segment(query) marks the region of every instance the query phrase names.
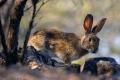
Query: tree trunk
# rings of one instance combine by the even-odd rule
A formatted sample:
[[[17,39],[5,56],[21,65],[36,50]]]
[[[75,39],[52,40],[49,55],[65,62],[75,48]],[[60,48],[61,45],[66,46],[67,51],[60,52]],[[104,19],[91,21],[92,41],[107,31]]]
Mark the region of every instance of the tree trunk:
[[[8,64],[12,64],[13,62],[13,64],[17,62],[18,60],[17,50],[18,48],[18,40],[19,28],[22,16],[23,16],[24,10],[27,0],[22,0],[24,1],[19,0],[15,0],[15,6],[13,6],[12,14],[11,14],[10,18],[10,22],[7,35],[7,43],[8,51],[9,53],[7,57],[9,58],[7,58],[8,60],[7,59]]]

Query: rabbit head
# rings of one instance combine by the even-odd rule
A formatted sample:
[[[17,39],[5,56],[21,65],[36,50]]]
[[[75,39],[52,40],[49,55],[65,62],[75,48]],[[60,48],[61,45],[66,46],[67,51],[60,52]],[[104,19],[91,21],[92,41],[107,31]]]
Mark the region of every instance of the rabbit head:
[[[104,23],[105,25],[106,18],[102,18],[94,27],[92,27],[93,23],[93,16],[90,14],[88,14],[85,19],[84,22],[83,26],[85,30],[85,35],[84,33],[83,37],[81,37],[80,45],[81,45],[84,50],[85,48],[88,52],[92,53],[96,53],[98,51],[99,43],[100,39],[97,37],[97,33],[99,33],[103,27]]]

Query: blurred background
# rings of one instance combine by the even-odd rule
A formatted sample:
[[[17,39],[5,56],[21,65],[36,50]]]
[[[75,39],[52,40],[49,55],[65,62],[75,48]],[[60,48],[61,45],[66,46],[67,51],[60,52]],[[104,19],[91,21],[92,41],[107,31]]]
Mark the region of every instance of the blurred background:
[[[94,56],[107,56],[115,58],[120,64],[120,0],[51,0],[45,4],[38,13],[34,23],[34,27],[32,31],[33,32],[42,28],[54,28],[63,31],[68,32],[72,32],[77,34],[78,35],[82,35],[84,32],[83,25],[82,27],[83,23],[85,17],[88,13],[93,14],[94,18],[94,26],[101,18],[106,17],[107,19],[107,20],[103,28],[99,34],[98,35],[101,41],[100,42],[99,52],[95,55],[91,55]],[[19,44],[21,46],[23,45],[23,41],[25,36],[26,30],[28,29],[28,25],[29,21],[30,21],[32,8],[28,10],[25,10],[24,16],[22,19],[19,38],[20,39]],[[26,9],[32,5],[30,4],[32,3],[28,2],[26,8]],[[37,6],[39,7],[41,3],[40,2]]]

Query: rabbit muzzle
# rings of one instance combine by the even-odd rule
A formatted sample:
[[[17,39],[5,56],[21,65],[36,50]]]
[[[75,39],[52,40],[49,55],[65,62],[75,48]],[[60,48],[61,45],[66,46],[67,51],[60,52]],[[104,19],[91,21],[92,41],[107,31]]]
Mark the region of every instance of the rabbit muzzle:
[[[91,53],[95,54],[98,50],[98,48],[90,48],[92,49],[87,49],[89,53]]]

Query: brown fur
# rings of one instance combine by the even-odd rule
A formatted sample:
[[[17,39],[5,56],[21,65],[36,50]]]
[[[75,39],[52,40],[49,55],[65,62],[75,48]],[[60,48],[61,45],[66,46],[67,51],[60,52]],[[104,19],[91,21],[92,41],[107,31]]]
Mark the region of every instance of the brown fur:
[[[99,43],[99,39],[96,35],[96,33],[100,31],[104,24],[102,23],[105,23],[106,19],[107,18],[103,18],[102,21],[100,21],[99,25],[97,25],[94,27],[93,28],[95,30],[92,30],[92,25],[93,16],[90,14],[88,14],[85,19],[84,24],[85,34],[81,37],[79,37],[73,33],[69,33],[63,32],[53,29],[48,29],[40,30],[36,32],[31,35],[29,40],[28,42],[28,46],[32,46],[38,51],[42,51],[46,50],[46,49],[50,51],[54,54],[59,58],[63,60],[66,63],[70,63],[71,61],[72,60],[77,59],[86,54],[90,52],[96,53],[98,49]],[[86,23],[88,22],[89,24]]]

